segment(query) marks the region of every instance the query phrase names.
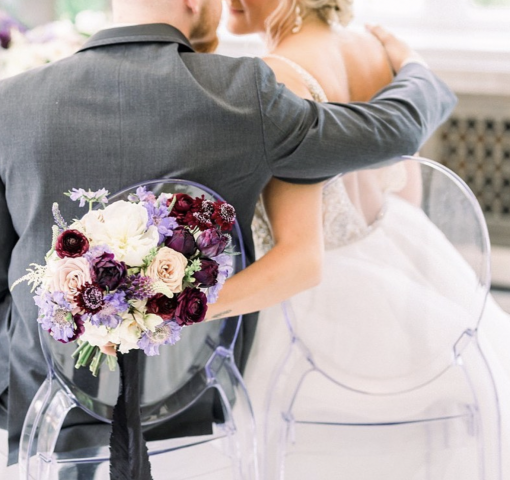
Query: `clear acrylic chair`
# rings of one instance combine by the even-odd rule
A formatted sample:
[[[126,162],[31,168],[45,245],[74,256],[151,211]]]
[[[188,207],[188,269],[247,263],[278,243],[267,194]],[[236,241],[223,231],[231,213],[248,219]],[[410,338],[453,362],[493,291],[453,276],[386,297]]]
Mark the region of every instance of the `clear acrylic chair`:
[[[141,415],[143,427],[156,426],[193,406],[208,390],[215,389],[221,405],[223,421],[215,426],[212,435],[186,437],[148,442],[149,455],[152,466],[154,479],[216,478],[227,479],[258,479],[253,414],[244,384],[234,361],[233,350],[242,319],[238,317],[200,324],[183,329],[181,340],[173,346],[161,347],[159,356],[144,357],[142,362]],[[119,381],[118,369],[112,373],[104,363],[97,377],[74,369],[74,361],[71,355],[76,346],[55,341],[41,330],[41,342],[48,366],[48,375],[29,408],[22,431],[19,459],[21,480],[36,479],[40,480],[81,478],[96,479],[108,478],[109,451],[107,446],[56,453],[55,447],[64,419],[71,409],[78,407],[101,422],[111,423],[113,408],[117,400]],[[193,197],[202,195],[211,200],[221,199],[217,194],[204,186],[184,180],[163,179],[135,185],[110,197],[110,202],[125,199],[141,185],[156,193],[186,193]],[[234,256],[234,273],[245,267],[245,256],[240,229],[237,224],[231,233],[233,245],[239,254]]]
[[[449,480],[458,479],[501,480],[501,444],[499,406],[494,380],[478,341],[478,330],[490,284],[490,245],[484,217],[474,195],[460,178],[442,165],[424,158],[404,157],[406,168],[420,172],[414,191],[420,198],[415,204],[392,193],[384,193],[380,214],[367,235],[355,242],[326,253],[323,282],[315,289],[319,294],[307,292],[282,304],[290,341],[275,364],[266,398],[261,471],[265,480],[319,478],[323,480],[340,478],[362,480]],[[386,173],[381,168],[379,178]]]

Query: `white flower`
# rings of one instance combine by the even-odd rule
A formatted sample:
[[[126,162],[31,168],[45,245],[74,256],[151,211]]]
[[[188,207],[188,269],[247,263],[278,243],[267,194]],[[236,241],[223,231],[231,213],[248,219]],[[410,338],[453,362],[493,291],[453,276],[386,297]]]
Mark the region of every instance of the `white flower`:
[[[138,349],[138,342],[141,336],[141,329],[138,323],[132,315],[127,315],[116,330],[117,337],[114,343],[118,343],[118,351],[124,354],[128,352],[133,349]]]
[[[141,266],[144,258],[149,254],[152,248],[156,247],[159,241],[159,234],[156,226],[151,226],[147,228],[148,216],[147,210],[141,205],[123,201],[117,201],[102,210],[94,210],[88,213],[81,219],[80,223],[93,246],[108,244],[117,261],[123,261],[131,267]]]
[[[133,307],[133,313],[131,314],[134,319],[143,331],[148,330],[154,332],[156,328],[159,324],[163,323],[163,319],[159,316],[151,313],[145,313],[147,300],[136,300],[132,302]]]
[[[88,341],[92,346],[96,346],[100,347],[104,346],[110,342],[117,343],[112,340],[112,336],[107,327],[102,325],[100,326],[96,326],[92,325],[88,320],[84,324],[85,332],[80,336],[80,340],[84,341]]]

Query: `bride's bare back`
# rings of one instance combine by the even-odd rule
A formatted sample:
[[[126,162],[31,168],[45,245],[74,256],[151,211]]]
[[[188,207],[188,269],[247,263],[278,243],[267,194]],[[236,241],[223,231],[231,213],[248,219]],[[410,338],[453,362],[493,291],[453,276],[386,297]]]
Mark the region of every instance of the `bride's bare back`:
[[[332,27],[320,21],[297,34],[285,37],[275,50],[273,54],[285,57],[301,66],[315,78],[323,89],[328,101],[344,103],[370,100],[376,92],[391,82],[393,74],[385,52],[381,44],[369,33],[355,31],[340,27]],[[381,185],[381,170],[373,171],[367,170],[344,175],[343,181],[352,203],[370,225],[377,217],[383,204],[384,189]],[[303,82],[302,77],[289,65],[277,58],[270,57],[265,60],[273,69],[278,79],[300,96],[316,100]]]

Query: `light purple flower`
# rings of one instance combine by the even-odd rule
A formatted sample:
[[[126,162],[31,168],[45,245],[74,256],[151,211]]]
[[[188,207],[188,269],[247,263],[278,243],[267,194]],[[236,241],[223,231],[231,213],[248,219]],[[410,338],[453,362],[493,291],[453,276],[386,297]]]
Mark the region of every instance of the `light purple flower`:
[[[86,258],[91,264],[95,258],[99,257],[105,253],[111,254],[113,253],[108,245],[104,244],[100,245],[96,246],[90,247],[88,252],[84,254],[84,258]]]
[[[159,348],[161,345],[174,344],[180,340],[180,334],[182,327],[175,322],[171,321],[167,322],[164,322],[157,326],[154,332],[147,330],[143,335],[138,342],[138,347],[143,350],[147,356],[159,355]]]
[[[168,217],[169,213],[166,205],[156,206],[155,204],[145,203],[144,206],[148,213],[148,219],[147,228],[153,225],[157,227],[159,235],[159,243],[162,243],[166,237],[172,236],[174,229],[178,227],[178,223],[174,217]]]
[[[116,328],[122,322],[122,318],[120,315],[129,309],[129,305],[125,298],[126,296],[125,292],[121,291],[105,295],[104,300],[104,306],[100,312],[91,316],[90,321],[92,325],[97,326],[103,325],[109,328]]]
[[[135,203],[138,202],[146,202],[151,204],[155,204],[156,198],[153,192],[151,191],[147,191],[146,187],[144,186],[140,186],[142,187],[138,187],[135,194],[131,194],[128,196],[128,200]]]
[[[65,342],[69,341],[75,334],[75,330],[76,326],[73,317],[71,304],[66,299],[65,293],[59,291],[51,293],[40,288],[36,292],[34,300],[39,309],[39,314],[37,320],[43,329],[50,332],[55,339]]]
[[[87,203],[99,203],[104,204],[108,203],[108,198],[109,192],[103,188],[97,191],[85,190],[81,188],[78,189],[74,188],[66,194],[74,201],[80,200],[79,206],[82,207]]]
[[[233,260],[231,255],[225,254],[221,254],[211,258],[218,263],[218,274],[216,279],[217,283],[213,286],[207,289],[206,294],[208,303],[215,303],[218,298],[219,292],[223,286],[227,278],[231,276],[233,272]]]

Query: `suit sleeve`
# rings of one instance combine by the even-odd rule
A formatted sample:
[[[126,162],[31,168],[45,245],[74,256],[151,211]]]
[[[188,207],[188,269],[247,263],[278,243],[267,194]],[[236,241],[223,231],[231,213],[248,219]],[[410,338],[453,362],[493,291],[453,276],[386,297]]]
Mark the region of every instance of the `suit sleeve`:
[[[17,235],[14,229],[10,215],[7,207],[6,196],[6,191],[4,183],[0,179],[0,339],[3,332],[7,331],[7,320],[4,307],[10,300],[10,295],[8,280],[8,274],[11,255],[12,250],[17,240]]]
[[[329,103],[320,104],[297,97],[276,81],[271,71],[264,66],[257,70],[262,126],[266,158],[273,176],[295,183],[311,183],[321,181],[341,173],[376,166],[402,155],[413,155],[451,112],[456,103],[456,97],[445,84],[424,66],[417,64],[409,64],[403,67],[392,83],[381,91],[368,103],[333,104]]]

